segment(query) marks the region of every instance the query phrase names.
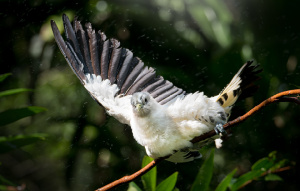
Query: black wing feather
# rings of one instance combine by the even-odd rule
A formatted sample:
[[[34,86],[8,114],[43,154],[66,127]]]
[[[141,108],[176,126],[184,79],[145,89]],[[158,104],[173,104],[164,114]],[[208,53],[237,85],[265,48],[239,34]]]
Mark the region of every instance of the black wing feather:
[[[173,86],[173,87],[163,93],[162,93],[154,99],[158,102],[160,102],[167,97],[171,96],[171,95],[177,91],[179,89],[177,87]]]
[[[146,84],[144,89],[142,90],[145,92],[149,92],[149,93],[153,92],[153,91],[164,83],[165,83],[165,80],[160,76],[158,77],[157,77],[150,81],[150,83]]]
[[[89,73],[93,74],[94,72],[91,61],[90,52],[88,43],[87,39],[89,38],[86,33],[83,29],[83,28],[80,22],[75,20],[75,28],[77,40],[78,44],[79,42],[79,47],[82,54],[83,52],[83,56],[84,62],[88,69]]]
[[[152,68],[145,67],[144,69],[137,78],[130,89],[128,90],[127,94],[131,95],[132,94],[135,92],[140,92],[143,88],[145,84],[146,84],[156,76],[154,69]]]
[[[120,62],[119,62],[122,51],[122,49],[118,46],[120,46],[120,42],[114,39],[111,39],[112,45],[112,49],[110,61],[109,67],[108,78],[110,80],[111,84],[115,83]]]
[[[170,82],[157,75],[154,69],[152,68],[145,67],[143,62],[138,58],[133,56],[133,53],[128,49],[120,47],[119,41],[114,39],[107,39],[106,35],[100,31],[96,32],[92,28],[91,24],[87,23],[84,29],[79,20],[75,20],[73,28],[68,17],[63,13],[63,19],[66,36],[66,40],[63,39],[54,21],[52,19],[51,24],[55,39],[62,53],[70,66],[79,79],[84,85],[86,78],[86,74],[102,75],[101,76],[103,80],[109,79],[112,84],[116,83],[120,90],[117,94],[131,95],[136,92],[145,91],[143,92],[148,92],[161,104],[165,104],[180,95],[185,93],[183,90],[176,87]]]
[[[171,82],[167,81],[165,81],[165,83],[156,89],[152,92],[151,93],[152,97],[155,98],[164,93],[173,87],[173,84]]]
[[[63,15],[63,20],[65,32],[67,40],[70,42],[74,50],[82,62],[83,60],[83,59],[80,49],[80,47],[77,40],[75,32],[72,27],[71,23],[69,21],[68,17],[65,15]],[[60,35],[60,34],[61,33],[57,34]],[[55,24],[54,22],[53,25]]]
[[[109,48],[110,44],[109,40],[105,40],[103,43],[103,47],[101,57],[101,75],[102,79],[106,79],[108,78],[108,74],[109,60]],[[104,35],[102,32],[102,39],[105,39],[103,35]]]
[[[97,76],[100,75],[100,67],[98,47],[98,37],[95,32],[95,30],[93,30],[90,23],[89,23],[86,25],[89,39],[89,45],[91,60],[92,67],[95,75]]]
[[[128,75],[129,71],[130,69],[131,71],[131,65],[133,58],[133,53],[131,51],[127,50],[127,53],[126,51],[124,58],[125,56],[123,64],[118,75],[117,80],[117,85],[121,90],[121,88],[123,85]]]
[[[131,95],[126,93],[129,93],[127,92],[129,88],[133,85],[133,83],[143,69],[144,65],[144,63],[139,59],[135,57],[132,62],[133,62],[133,65],[135,65],[134,61],[135,62],[137,62],[136,66],[134,67],[130,73],[125,81],[125,82],[122,87],[121,92],[121,93],[125,93],[125,95]]]
[[[67,62],[73,71],[75,73],[82,83],[86,78],[83,71],[84,66],[83,65],[77,56],[72,47],[68,42],[65,42],[61,36],[59,31],[54,21],[51,21],[51,24],[55,39],[57,43],[59,48],[64,56]],[[68,44],[70,45],[67,45]]]

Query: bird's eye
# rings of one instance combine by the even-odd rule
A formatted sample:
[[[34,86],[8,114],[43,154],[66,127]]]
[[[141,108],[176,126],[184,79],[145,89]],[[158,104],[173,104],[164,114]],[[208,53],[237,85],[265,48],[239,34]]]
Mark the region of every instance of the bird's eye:
[[[146,97],[145,99],[145,103],[149,102],[148,101]]]

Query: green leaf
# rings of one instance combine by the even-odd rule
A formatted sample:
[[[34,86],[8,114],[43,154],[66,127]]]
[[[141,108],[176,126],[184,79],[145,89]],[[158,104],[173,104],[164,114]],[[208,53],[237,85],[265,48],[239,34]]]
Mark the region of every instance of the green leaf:
[[[8,186],[4,185],[0,185],[0,191],[8,191],[8,189],[9,191]]]
[[[0,97],[6,96],[14,94],[16,94],[24,92],[33,91],[32,89],[20,88],[16,89],[13,89],[0,92]]]
[[[152,169],[141,177],[143,185],[144,185],[144,189],[147,191],[155,191],[156,183],[156,174],[157,170],[156,167],[153,167]],[[153,161],[153,159],[147,156],[146,155],[143,159],[142,164],[142,168],[146,166],[148,164]]]
[[[176,172],[174,173],[164,180],[157,186],[156,191],[172,191],[174,188],[176,184],[178,173],[179,172]]]
[[[274,161],[276,160],[277,151],[271,151],[273,152],[269,153],[268,157]]]
[[[7,73],[5,74],[1,74],[0,77],[0,82],[1,82],[7,78],[8,76],[13,75],[11,73]]]
[[[265,171],[269,169],[274,165],[273,161],[269,160],[271,159],[266,157],[261,159],[260,159],[252,165],[251,169],[254,170],[260,170]]]
[[[254,170],[252,171],[251,171],[242,175],[243,176],[240,176],[232,186],[231,189],[232,191],[237,190],[242,186],[249,181],[251,181],[261,176],[263,172],[260,170]]]
[[[284,159],[274,164],[270,169],[272,171],[276,170],[284,166],[288,163],[288,160],[286,159]]]
[[[130,181],[129,186],[127,191],[142,191],[142,190],[136,183],[132,182],[131,183]]]
[[[235,174],[237,170],[238,169],[235,169],[227,175],[221,182],[217,187],[215,191],[226,191],[226,190],[229,186],[231,182],[232,178]]]
[[[28,107],[16,109],[12,109],[4,111],[0,113],[0,126],[3,126],[16,121],[23,118],[37,114],[41,112],[47,111],[46,110],[46,109],[42,107],[32,106],[28,106]]]
[[[17,185],[12,182],[8,180],[2,176],[0,174],[0,184],[3,185],[9,185],[14,186]]]
[[[45,140],[46,135],[42,134],[33,134],[29,135],[21,135],[6,137],[0,137],[0,153],[4,153],[27,145],[32,144],[38,141]]]
[[[271,174],[273,173],[266,175],[265,177],[265,181],[282,181],[282,178],[279,176],[275,174]]]
[[[203,163],[192,186],[191,191],[197,191],[202,190],[200,191],[205,191],[209,189],[209,185],[213,174],[213,168],[214,168],[213,164],[214,155],[214,151],[213,148],[210,154],[206,160]]]

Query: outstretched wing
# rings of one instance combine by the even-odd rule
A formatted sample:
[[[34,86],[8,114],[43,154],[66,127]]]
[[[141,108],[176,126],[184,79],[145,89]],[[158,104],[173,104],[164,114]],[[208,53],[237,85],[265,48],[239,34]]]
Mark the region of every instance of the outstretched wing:
[[[128,49],[120,47],[119,41],[115,39],[108,39],[105,34],[100,31],[96,32],[92,28],[91,24],[87,23],[84,28],[79,21],[75,20],[73,28],[67,16],[63,13],[63,18],[66,40],[63,39],[54,21],[52,19],[51,24],[55,39],[61,51],[69,65],[93,98],[100,104],[104,106],[109,114],[115,117],[122,123],[130,124],[131,112],[131,107],[130,103],[131,95],[136,92],[145,91],[151,94],[156,101],[161,104],[165,104],[177,97],[186,94],[183,90],[176,87],[170,82],[166,80],[162,77],[157,75],[153,68],[144,66],[144,63],[138,58],[133,56],[133,53]]]

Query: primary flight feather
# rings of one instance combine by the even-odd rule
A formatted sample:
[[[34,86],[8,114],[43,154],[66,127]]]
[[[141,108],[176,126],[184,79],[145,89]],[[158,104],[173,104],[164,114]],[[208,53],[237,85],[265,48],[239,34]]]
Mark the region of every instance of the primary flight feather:
[[[55,39],[59,48],[69,65],[93,98],[106,109],[106,112],[117,119],[122,123],[127,124],[132,128],[133,135],[137,142],[145,147],[147,153],[150,157],[157,158],[173,155],[166,160],[174,162],[188,162],[200,157],[201,155],[198,151],[196,146],[191,143],[192,139],[214,129],[218,135],[225,132],[222,126],[226,123],[230,114],[232,106],[245,89],[254,89],[252,82],[259,78],[255,75],[261,71],[257,69],[257,65],[253,65],[251,61],[245,63],[231,81],[218,96],[210,97],[205,96],[203,92],[187,93],[170,82],[157,74],[153,68],[145,66],[143,62],[138,58],[133,56],[133,53],[128,49],[120,47],[119,41],[112,39],[108,39],[105,34],[100,31],[96,32],[88,22],[84,28],[79,21],[75,20],[73,28],[68,18],[64,13],[63,18],[66,40],[63,39],[54,21],[52,19],[51,24]]]

